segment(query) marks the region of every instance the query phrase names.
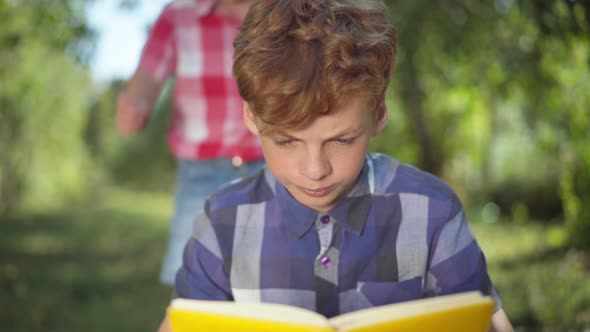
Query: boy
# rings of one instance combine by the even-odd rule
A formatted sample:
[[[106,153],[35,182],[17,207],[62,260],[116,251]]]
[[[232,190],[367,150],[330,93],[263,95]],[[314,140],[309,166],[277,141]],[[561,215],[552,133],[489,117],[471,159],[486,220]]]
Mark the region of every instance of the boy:
[[[244,119],[249,129],[260,138],[268,168],[249,178],[226,186],[209,199],[185,249],[183,265],[176,276],[176,293],[178,297],[247,302],[275,302],[308,308],[329,317],[367,307],[472,290],[492,295],[497,301],[492,327],[498,331],[512,331],[488,276],[484,256],[470,231],[462,206],[454,192],[438,178],[379,154],[367,154],[368,141],[386,125],[385,90],[391,79],[396,52],[396,36],[384,5],[366,1],[342,0],[257,0],[250,9],[235,43],[234,73],[244,103]],[[160,331],[170,328],[165,318]]]
[[[174,285],[174,277],[182,262],[182,250],[191,233],[192,223],[202,209],[205,200],[215,190],[224,183],[259,169],[263,163],[263,157],[259,142],[244,125],[242,119],[242,101],[231,72],[234,38],[252,0],[175,0],[165,7],[152,28],[143,50],[138,68],[127,84],[126,90],[118,97],[117,128],[122,135],[132,135],[141,130],[145,125],[163,84],[169,78],[175,76],[172,119],[168,137],[170,149],[178,161],[178,166],[174,216],[170,226],[169,243],[160,276],[162,284]]]

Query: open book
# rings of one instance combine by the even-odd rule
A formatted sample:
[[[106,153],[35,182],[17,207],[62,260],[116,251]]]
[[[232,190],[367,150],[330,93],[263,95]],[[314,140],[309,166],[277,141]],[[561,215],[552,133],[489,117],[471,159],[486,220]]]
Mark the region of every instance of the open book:
[[[478,292],[466,292],[466,293],[429,298],[375,307],[348,313],[328,319],[321,315],[312,311],[287,305],[263,303],[244,303],[177,299],[173,300],[168,310],[173,332],[214,331],[251,332],[332,332],[337,331],[362,332],[431,331],[443,332],[452,331],[488,332],[494,308],[494,301]]]

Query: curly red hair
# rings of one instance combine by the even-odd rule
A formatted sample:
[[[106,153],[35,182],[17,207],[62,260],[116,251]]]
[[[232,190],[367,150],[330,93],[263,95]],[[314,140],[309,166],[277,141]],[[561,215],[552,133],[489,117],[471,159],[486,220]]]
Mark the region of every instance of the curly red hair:
[[[258,0],[252,4],[234,44],[235,50],[233,69],[240,93],[256,117],[257,123],[264,127],[289,128],[302,128],[320,116],[326,114],[355,97],[362,96],[375,108],[382,102],[393,72],[396,54],[396,32],[390,21],[387,8],[383,3],[374,1],[336,0]]]

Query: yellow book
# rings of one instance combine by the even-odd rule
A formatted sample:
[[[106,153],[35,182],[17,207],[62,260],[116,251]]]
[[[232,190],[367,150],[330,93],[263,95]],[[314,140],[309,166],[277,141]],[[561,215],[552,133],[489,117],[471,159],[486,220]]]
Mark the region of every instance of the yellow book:
[[[328,319],[321,315],[309,310],[281,304],[257,303],[243,303],[179,299],[173,300],[168,310],[173,332],[217,331],[248,332],[330,332],[338,331],[357,332],[435,331],[440,332],[454,331],[488,332],[495,304],[492,299],[476,291],[457,294],[430,298],[374,307],[344,314]]]

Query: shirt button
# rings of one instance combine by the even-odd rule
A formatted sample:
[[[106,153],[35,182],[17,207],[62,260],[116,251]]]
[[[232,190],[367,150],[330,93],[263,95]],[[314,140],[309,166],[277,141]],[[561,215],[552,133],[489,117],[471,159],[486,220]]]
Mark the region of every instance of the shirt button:
[[[329,267],[331,263],[331,261],[329,257],[328,256],[324,256],[321,260],[321,262],[325,267]]]
[[[326,215],[325,215],[323,216],[322,216],[320,220],[322,222],[320,223],[326,224],[330,222],[330,216]]]

